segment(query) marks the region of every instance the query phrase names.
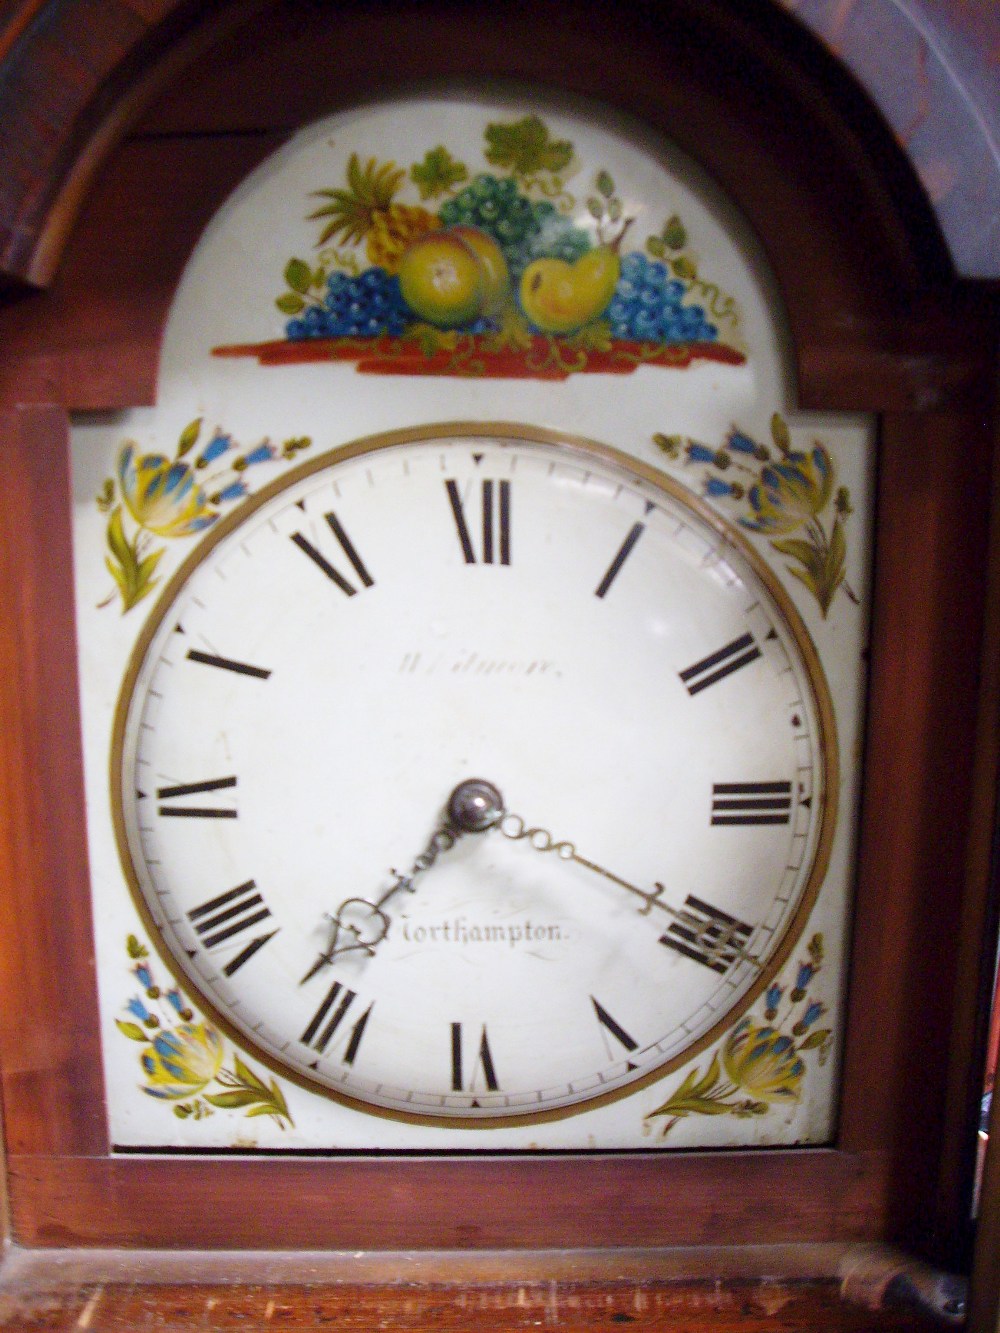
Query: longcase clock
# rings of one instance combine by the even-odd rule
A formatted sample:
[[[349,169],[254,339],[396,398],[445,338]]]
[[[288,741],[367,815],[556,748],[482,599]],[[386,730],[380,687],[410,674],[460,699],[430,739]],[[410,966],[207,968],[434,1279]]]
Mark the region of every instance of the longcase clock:
[[[463,45],[466,13],[428,14],[404,58],[399,15],[311,15],[306,71],[345,70],[335,105],[309,74],[279,135],[243,134],[242,100],[265,72],[284,88],[305,35],[272,21],[255,53],[203,56],[190,96],[162,103],[149,125],[178,132],[200,117],[223,137],[137,137],[118,150],[80,219],[52,293],[4,312],[15,359],[1,468],[13,524],[4,543],[9,700],[3,1067],[14,1230],[23,1243],[273,1247],[338,1248],[512,1248],[876,1240],[906,1243],[941,1263],[961,1264],[970,1200],[978,951],[984,917],[991,677],[978,673],[986,637],[991,439],[984,422],[991,315],[981,311],[970,340],[930,280],[941,257],[911,236],[910,195],[870,170],[886,147],[870,127],[835,135],[803,102],[751,174],[743,154],[791,84],[791,54],[716,14],[718,46],[675,51],[637,5],[599,61],[567,4],[530,20],[523,45]],[[761,104],[735,117],[743,75],[719,79],[718,59],[743,43],[770,62]],[[837,85],[820,60],[809,66],[816,107],[837,108]],[[861,181],[857,234],[827,207]],[[587,75],[561,87],[556,36],[575,50]],[[392,88],[369,86],[378,51],[393,73]],[[267,1191],[273,1217],[238,1203]],[[914,373],[913,348],[931,342],[935,356]]]

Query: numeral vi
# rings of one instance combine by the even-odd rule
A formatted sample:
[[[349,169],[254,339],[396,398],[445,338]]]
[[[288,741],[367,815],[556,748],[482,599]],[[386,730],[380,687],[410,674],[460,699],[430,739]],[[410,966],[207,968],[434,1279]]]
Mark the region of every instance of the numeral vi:
[[[463,1051],[462,1023],[456,1022],[451,1024],[451,1048],[452,1090],[457,1092],[474,1090],[480,1070],[485,1088],[490,1091],[498,1091],[499,1087],[485,1025],[481,1028],[481,1035],[478,1049],[471,1072],[466,1070]],[[466,1084],[466,1076],[468,1072],[468,1088]]]

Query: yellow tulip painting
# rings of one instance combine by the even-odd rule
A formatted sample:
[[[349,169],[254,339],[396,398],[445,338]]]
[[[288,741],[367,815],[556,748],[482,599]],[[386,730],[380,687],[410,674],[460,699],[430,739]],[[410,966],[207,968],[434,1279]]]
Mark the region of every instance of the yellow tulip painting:
[[[273,1076],[268,1083],[234,1051],[228,1057],[226,1043],[221,1033],[207,1021],[198,1018],[178,989],[158,986],[149,961],[149,951],[135,935],[129,935],[126,946],[140,994],[132,995],[126,1006],[129,1018],[115,1020],[121,1035],[142,1046],[139,1056],[142,1092],[157,1100],[171,1103],[173,1114],[180,1119],[204,1120],[218,1111],[243,1111],[246,1117],[270,1116],[282,1129],[293,1123],[281,1086]]]

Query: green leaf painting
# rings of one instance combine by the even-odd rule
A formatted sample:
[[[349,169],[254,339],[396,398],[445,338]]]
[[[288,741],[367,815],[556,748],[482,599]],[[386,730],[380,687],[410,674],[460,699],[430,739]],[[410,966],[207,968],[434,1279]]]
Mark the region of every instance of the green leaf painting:
[[[558,174],[567,168],[574,152],[570,142],[563,140],[553,140],[546,125],[537,115],[530,115],[516,122],[507,124],[493,123],[486,127],[485,135],[487,146],[485,154],[487,161],[499,167],[509,168],[515,175],[529,177],[539,172]]]
[[[409,178],[417,185],[422,200],[435,199],[452,191],[455,186],[468,180],[469,172],[464,164],[455,160],[446,148],[440,145],[428,151],[422,163],[412,165]]]

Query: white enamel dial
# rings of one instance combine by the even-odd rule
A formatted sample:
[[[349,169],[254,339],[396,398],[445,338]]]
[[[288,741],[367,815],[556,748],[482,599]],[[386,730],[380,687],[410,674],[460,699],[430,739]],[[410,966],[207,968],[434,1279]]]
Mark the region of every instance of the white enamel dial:
[[[832,712],[809,637],[779,585],[740,537],[674,482],[611,451],[521,428],[453,428],[371,440],[316,460],[260,494],[215,529],[169,584],[137,648],[117,716],[112,778],[122,862],[150,929],[198,1005],[265,1061],[316,1090],[399,1115],[481,1125],[575,1111],[661,1076],[720,1034],[762,992],[801,932],[828,858],[836,777]],[[499,793],[484,831],[466,831],[447,802],[478,778]]]

